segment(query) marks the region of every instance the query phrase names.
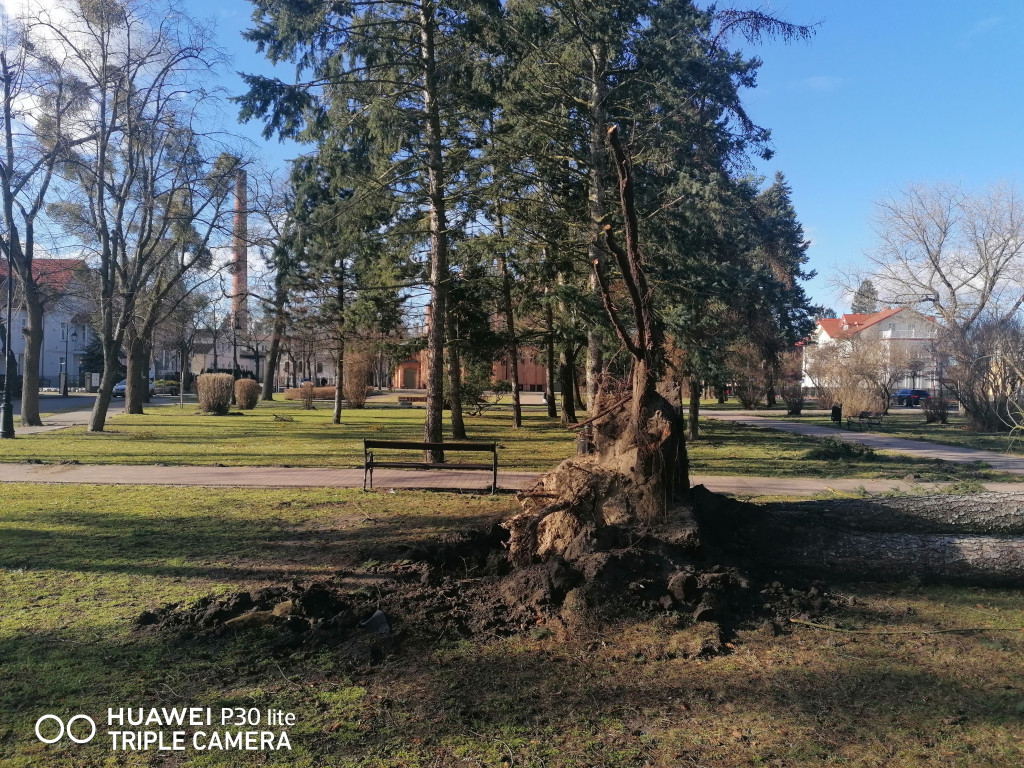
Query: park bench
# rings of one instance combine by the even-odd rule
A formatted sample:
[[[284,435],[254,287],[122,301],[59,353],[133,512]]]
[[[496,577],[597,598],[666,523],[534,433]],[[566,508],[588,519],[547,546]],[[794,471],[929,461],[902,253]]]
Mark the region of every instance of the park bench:
[[[850,417],[847,419],[848,429],[853,429],[855,423],[863,430],[871,426],[880,426],[883,420],[884,412],[861,411],[856,417]]]
[[[497,489],[498,456],[496,443],[437,443],[402,441],[372,440],[364,439],[364,471],[363,490],[373,489],[373,470],[377,467],[404,469],[439,470],[475,470],[492,472],[492,496]],[[484,452],[492,454],[491,463],[456,463],[446,462],[440,463],[408,460],[392,461],[379,461],[373,452],[382,450],[393,451],[422,452],[437,450],[448,452]]]

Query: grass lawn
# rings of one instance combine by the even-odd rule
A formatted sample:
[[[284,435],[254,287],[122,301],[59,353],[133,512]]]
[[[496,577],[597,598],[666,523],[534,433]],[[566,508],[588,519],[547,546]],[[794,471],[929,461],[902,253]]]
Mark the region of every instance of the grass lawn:
[[[884,418],[881,426],[873,426],[870,431],[899,437],[960,447],[1024,455],[1024,442],[1018,438],[1015,442],[1005,433],[978,433],[967,431],[964,416],[951,412],[948,424],[927,424],[920,408],[909,408],[893,407]],[[827,416],[803,417],[786,416],[785,420],[831,427],[835,426]],[[849,439],[856,439],[857,430],[852,430]],[[783,418],[775,414],[766,414],[772,418]]]
[[[514,499],[414,493],[369,494],[353,491],[272,490],[267,492],[78,486],[68,500],[44,486],[8,485],[0,515],[0,660],[0,764],[8,768],[122,766],[347,766],[363,768],[476,766],[557,768],[665,766],[1010,766],[1024,763],[1024,635],[1018,632],[923,633],[937,628],[1024,628],[1024,593],[1006,590],[923,588],[908,584],[849,587],[857,605],[837,619],[843,627],[908,634],[852,634],[799,627],[777,638],[743,629],[731,654],[703,661],[662,658],[657,625],[633,623],[566,641],[541,633],[490,642],[436,642],[413,650],[401,647],[370,672],[355,672],[328,649],[274,658],[248,635],[182,643],[173,634],[135,632],[129,622],[143,609],[164,603],[355,569],[395,555],[396,547],[439,535],[457,526],[477,527],[514,509]],[[191,706],[276,708],[295,713],[298,722],[288,729],[292,752],[112,753],[105,731],[106,708]],[[42,745],[31,732],[43,713],[92,715],[103,737],[87,745]]]
[[[111,415],[104,433],[90,434],[82,427],[26,436],[0,444],[0,462],[39,461],[49,463],[72,459],[87,464],[140,464],[327,467],[362,467],[362,439],[423,440],[424,408],[375,408],[344,410],[341,425],[331,425],[331,404],[318,402],[316,411],[305,411],[297,402],[260,403],[256,410],[221,417],[196,414],[196,404],[156,406],[143,415]],[[501,408],[478,417],[466,416],[467,430],[472,441],[500,443],[499,462],[504,469],[545,471],[576,451],[576,435],[533,408],[524,413],[522,430],[511,429],[511,412]],[[450,439],[450,424],[445,418],[445,437]]]
[[[821,445],[821,441],[815,438],[714,419],[712,414],[701,421],[701,439],[688,445],[692,473],[697,474],[720,475],[746,475],[770,477],[797,477],[907,479],[924,481],[991,480],[1011,482],[1024,479],[1019,476],[994,471],[984,467],[877,452],[874,458],[807,458],[808,452]],[[846,439],[854,443],[858,433],[850,433]]]
[[[90,435],[83,427],[25,436],[12,441],[0,441],[0,461],[57,463],[71,459],[84,464],[132,464],[328,467],[362,467],[362,438],[422,440],[424,409],[378,408],[344,411],[342,425],[332,425],[329,403],[307,412],[294,402],[260,403],[258,408],[240,415],[221,417],[196,415],[194,403],[180,410],[175,404],[151,408],[145,415],[115,415],[109,419],[106,432]],[[1022,478],[968,465],[880,454],[872,460],[807,459],[806,453],[820,444],[817,439],[714,420],[711,414],[702,421],[702,439],[690,446],[692,469],[697,474],[810,477],[851,477],[937,481],[978,480],[1016,480]],[[499,442],[501,467],[512,470],[545,471],[576,452],[576,434],[536,411],[526,411],[522,430],[512,430],[508,409],[498,409],[477,417],[466,417],[471,440]]]

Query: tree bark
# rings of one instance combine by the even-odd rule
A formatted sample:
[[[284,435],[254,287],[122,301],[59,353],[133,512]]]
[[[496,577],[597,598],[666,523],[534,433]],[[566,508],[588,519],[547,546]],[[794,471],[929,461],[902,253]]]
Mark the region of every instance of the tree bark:
[[[99,388],[90,417],[88,432],[103,432],[112,394],[112,389],[116,381],[118,362],[119,341],[113,341],[107,336],[103,336],[104,366]]]
[[[420,59],[423,75],[424,142],[427,160],[430,255],[430,302],[432,310],[432,320],[428,329],[427,398],[423,441],[433,443],[442,442],[444,359],[444,342],[447,313],[446,298],[449,275],[443,148],[436,69],[435,37],[436,23],[433,4],[427,0],[419,2],[420,30]],[[429,451],[429,461],[442,462],[444,458],[442,451]]]
[[[449,396],[451,411],[452,434],[454,439],[462,440],[467,438],[463,414],[462,393],[461,386],[462,374],[458,334],[453,321],[449,319],[449,338],[447,346],[449,387]]]
[[[286,319],[285,308],[287,297],[287,290],[285,286],[283,277],[279,274],[275,276],[274,315],[270,347],[265,360],[265,368],[261,396],[262,401],[273,401],[274,386],[276,373],[280,362],[282,337],[284,333]]]
[[[914,578],[933,583],[973,584],[991,586],[1020,586],[1024,581],[1024,538],[967,535],[838,532],[832,529],[817,528],[803,530],[797,535],[761,538],[755,557],[767,566],[794,568],[831,578],[881,581]]]
[[[147,354],[143,338],[134,334],[126,334],[125,342],[127,363],[125,400],[124,401],[124,412],[131,414],[143,414],[143,390],[148,387],[148,380],[146,368]]]
[[[703,530],[724,549],[748,557],[768,567],[786,567],[832,578],[867,580],[887,580],[913,578],[933,582],[993,585],[1019,585],[1024,579],[1024,497],[1014,494],[979,494],[972,496],[899,497],[879,499],[749,505],[700,488],[694,489],[695,513]]]
[[[333,407],[332,423],[336,425],[341,423],[342,407],[344,392],[345,323],[344,264],[342,259],[336,285],[338,306],[338,315],[335,369],[336,373],[336,389]]]
[[[336,349],[336,391],[334,401],[332,419],[332,423],[336,425],[341,423],[342,409],[342,404],[344,393],[344,373],[345,341],[344,336],[339,332]]]
[[[44,307],[38,295],[38,289],[25,291],[26,319],[26,327],[23,332],[25,338],[22,371],[23,379],[20,423],[24,426],[42,426],[39,408],[39,379],[40,356],[44,334]],[[21,283],[25,285],[24,274]]]
[[[548,418],[558,418],[556,403],[555,386],[556,365],[553,314],[553,310],[549,301],[546,307],[545,315],[546,323],[546,394],[547,414]]]
[[[562,404],[562,424],[574,424],[578,423],[576,412],[574,394],[573,370],[575,366],[574,358],[569,350],[562,350],[559,368]]]
[[[592,225],[594,229],[589,247],[589,258],[592,264],[599,256],[599,240],[604,227],[606,212],[605,200],[606,172],[607,168],[605,142],[607,131],[606,86],[607,52],[605,42],[596,42],[591,45],[591,86],[589,100],[591,122],[589,184],[589,206]],[[591,413],[597,413],[594,404],[604,366],[602,336],[600,329],[593,325],[588,329],[587,340],[586,388],[586,405]],[[590,290],[596,296],[600,296],[600,288],[595,274],[590,275]]]
[[[689,381],[689,407],[688,430],[688,440],[693,441],[697,440],[699,436],[699,420],[701,387],[701,383],[699,379],[691,377]]]
[[[769,527],[789,528],[812,525],[868,532],[937,533],[963,533],[997,535],[1024,535],[1024,494],[981,493],[968,496],[920,496],[766,504],[757,506],[756,520],[765,520]]]
[[[502,274],[502,308],[505,319],[508,349],[510,381],[512,388],[512,427],[519,429],[522,425],[522,412],[519,379],[519,347],[515,332],[514,310],[512,298],[512,282],[506,259],[503,255],[500,259],[500,266]],[[504,239],[503,229],[499,221],[499,233]]]

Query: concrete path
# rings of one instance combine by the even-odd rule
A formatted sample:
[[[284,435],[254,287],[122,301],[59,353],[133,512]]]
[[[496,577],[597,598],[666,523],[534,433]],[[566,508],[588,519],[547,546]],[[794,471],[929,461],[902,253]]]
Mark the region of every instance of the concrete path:
[[[315,487],[362,488],[362,469],[64,464],[52,465],[0,463],[0,482],[69,483],[227,487]],[[884,434],[843,430],[772,418],[761,411],[707,411],[703,417],[816,437],[837,436],[876,448],[921,457],[964,463],[983,461],[1000,470],[1024,476],[1024,459],[990,452],[897,438]],[[942,487],[937,483],[914,484],[895,480],[749,477],[745,476],[693,476],[692,481],[715,491],[743,496],[804,495],[863,490],[876,494],[892,490],[931,489]],[[373,475],[376,489],[439,489],[481,492],[488,489],[490,476],[486,472],[380,470]],[[66,398],[44,395],[44,412],[51,411],[44,427],[27,428],[16,426],[17,435],[27,435],[87,423],[94,395],[75,394]],[[541,473],[531,472],[499,471],[498,487],[503,490],[520,490],[533,484]],[[988,482],[982,484],[991,491],[1024,492],[1024,484]],[[64,405],[63,412],[51,413]],[[167,398],[168,405],[177,399]]]
[[[44,426],[26,427],[20,424],[21,403],[20,399],[13,401],[15,420],[15,436],[22,436],[54,431],[72,426],[87,424],[95,398],[95,394],[79,393],[71,393],[66,397],[56,394],[40,393],[39,407]]]
[[[28,482],[32,483],[138,485],[283,488],[300,487],[362,488],[362,469],[122,465],[43,465],[2,463],[0,467],[0,482]],[[861,489],[874,493],[940,488],[940,483],[915,484],[894,480],[797,478],[772,478],[737,476],[698,476],[691,478],[694,484],[702,484],[714,491],[742,496],[811,495],[833,492],[855,492]],[[487,472],[390,470],[378,469],[374,474],[374,487],[379,490],[402,489],[422,489],[487,492],[490,476]],[[541,473],[529,472],[499,471],[498,488],[506,491],[526,489],[538,479]],[[1024,492],[1024,484],[991,482],[983,484],[988,490],[1006,492]]]
[[[827,437],[838,437],[846,441],[862,443],[875,449],[896,452],[920,458],[936,459],[960,463],[986,462],[994,469],[1014,474],[1024,474],[1024,457],[1011,456],[997,452],[942,445],[934,443],[894,437],[886,434],[838,429],[773,418],[757,411],[707,411],[702,414],[702,418],[733,422],[764,429],[771,429],[820,438]]]
[[[0,482],[71,483],[229,487],[317,487],[362,488],[363,469],[185,466],[56,464],[24,464],[0,463]],[[489,472],[432,470],[426,471],[377,469],[374,473],[374,488],[379,489],[401,488],[406,489],[418,488],[462,490],[489,490],[491,476]],[[539,477],[539,472],[498,471],[498,487],[504,490],[517,490],[527,487]]]

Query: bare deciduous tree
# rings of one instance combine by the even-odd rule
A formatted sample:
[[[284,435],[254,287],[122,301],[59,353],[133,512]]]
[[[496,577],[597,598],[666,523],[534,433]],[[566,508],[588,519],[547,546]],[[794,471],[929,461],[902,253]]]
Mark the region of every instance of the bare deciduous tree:
[[[71,1],[54,11],[42,10],[30,28],[39,44],[54,52],[86,85],[88,99],[71,134],[90,138],[64,156],[67,181],[63,202],[48,211],[94,261],[100,287],[99,314],[104,356],[104,371],[88,430],[102,432],[116,375],[118,355],[126,338],[146,340],[152,332],[151,319],[160,313],[150,311],[189,271],[210,260],[210,247],[223,229],[237,159],[222,152],[198,127],[208,94],[202,84],[210,69],[220,64],[221,56],[212,46],[212,34],[172,6],[106,0],[102,2]]]
[[[957,372],[945,382],[957,392],[970,427],[984,432],[1000,428],[999,393],[990,392],[989,371],[976,361],[995,351],[979,349],[979,328],[984,325],[999,327],[1015,320],[1024,302],[1024,205],[1013,186],[999,185],[973,195],[954,185],[912,186],[879,202],[875,226],[879,244],[867,256],[872,279],[884,301],[893,305],[915,306],[935,314],[944,328],[939,340],[939,353],[951,359],[950,370]]]

